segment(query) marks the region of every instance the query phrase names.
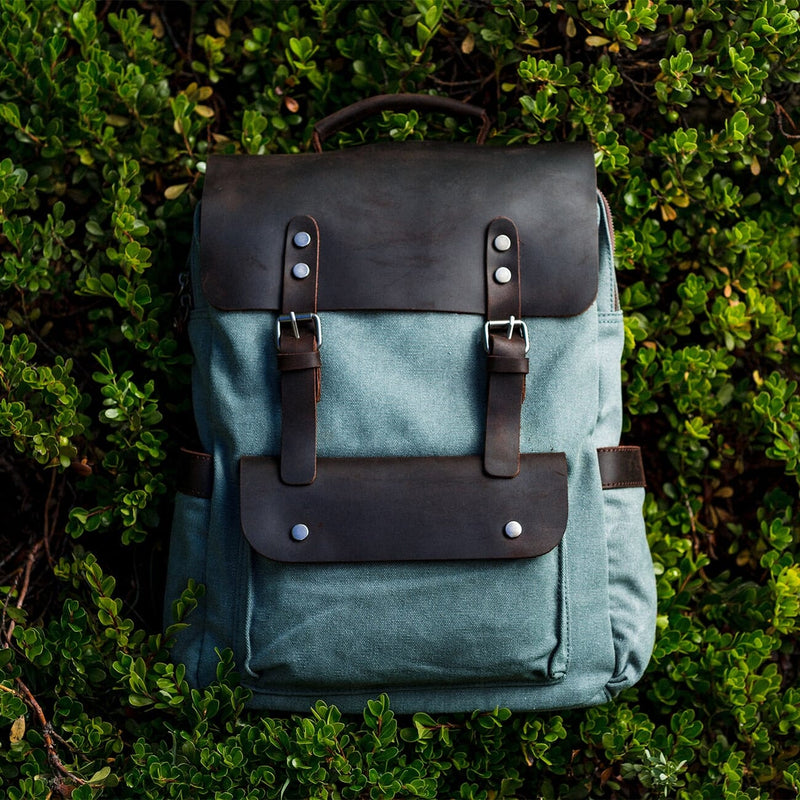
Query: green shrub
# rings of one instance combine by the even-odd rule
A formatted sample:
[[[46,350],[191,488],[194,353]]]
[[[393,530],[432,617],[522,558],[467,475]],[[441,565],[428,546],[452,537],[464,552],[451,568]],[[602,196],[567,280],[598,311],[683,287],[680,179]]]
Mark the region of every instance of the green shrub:
[[[800,11],[797,0],[521,2],[460,0],[148,3],[0,0],[0,254],[0,471],[0,500],[7,523],[0,535],[0,783],[9,799],[373,797],[779,799],[800,796],[800,691],[798,685],[800,414],[800,265]],[[491,146],[586,138],[594,144],[601,186],[615,209],[622,303],[628,314],[624,363],[628,437],[644,445],[650,484],[645,510],[661,602],[652,664],[642,683],[609,706],[554,714],[487,713],[396,718],[384,697],[374,699],[357,719],[321,703],[304,715],[268,719],[248,712],[230,655],[221,652],[216,684],[193,691],[167,651],[176,628],[158,633],[176,447],[190,440],[187,343],[180,333],[179,280],[208,153],[282,153],[308,150],[313,121],[354,100],[385,91],[438,92],[486,105],[494,119]],[[334,147],[382,139],[463,139],[473,134],[468,123],[391,112],[340,135]],[[188,624],[203,587],[190,585],[177,605],[179,626]]]

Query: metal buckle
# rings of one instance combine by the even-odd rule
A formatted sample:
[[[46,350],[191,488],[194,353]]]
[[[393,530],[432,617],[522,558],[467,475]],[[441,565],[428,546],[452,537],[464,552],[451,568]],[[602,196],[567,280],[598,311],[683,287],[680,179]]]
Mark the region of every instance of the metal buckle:
[[[487,353],[490,351],[490,330],[498,328],[507,328],[507,339],[511,339],[515,329],[519,328],[520,332],[525,344],[525,354],[529,353],[530,345],[528,330],[525,322],[516,318],[512,315],[506,320],[490,320],[485,323],[484,328],[484,346]]]
[[[300,338],[300,334],[298,326],[298,322],[302,322],[313,321],[314,327],[314,335],[318,349],[322,345],[322,330],[320,317],[315,313],[308,313],[298,314],[291,312],[287,315],[278,316],[276,322],[276,346],[280,350],[282,324],[286,323],[290,323],[292,327],[292,333],[295,338]]]

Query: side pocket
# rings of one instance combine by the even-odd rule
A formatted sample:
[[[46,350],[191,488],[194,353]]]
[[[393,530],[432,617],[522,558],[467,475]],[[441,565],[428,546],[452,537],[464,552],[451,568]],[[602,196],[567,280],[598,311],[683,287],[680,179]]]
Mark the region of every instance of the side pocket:
[[[639,679],[647,666],[653,649],[656,611],[656,592],[654,572],[641,511],[645,492],[642,487],[605,489],[603,494],[609,565],[609,609],[615,656],[615,671],[605,687],[612,697]]]
[[[199,583],[205,583],[207,538],[211,500],[178,492],[176,496],[170,544],[164,607],[164,626],[168,626],[174,622],[172,604],[186,587],[190,577]],[[198,607],[188,617],[189,626],[177,634],[172,650],[173,659],[186,665],[190,683],[198,685],[197,673],[205,624],[205,598],[200,598]]]

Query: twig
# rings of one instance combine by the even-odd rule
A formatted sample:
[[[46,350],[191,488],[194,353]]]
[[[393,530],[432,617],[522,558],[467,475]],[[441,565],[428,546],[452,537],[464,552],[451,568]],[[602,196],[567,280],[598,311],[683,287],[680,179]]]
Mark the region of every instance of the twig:
[[[778,126],[782,134],[788,139],[800,139],[800,134],[790,134],[785,130],[783,122],[784,118],[788,120],[794,130],[798,130],[798,126],[780,103],[776,102],[775,104],[778,122]]]
[[[23,700],[31,709],[37,717],[41,727],[48,760],[52,768],[78,785],[86,784],[86,781],[73,773],[64,766],[57,753],[54,741],[54,732],[41,707],[28,687],[20,678],[16,678],[16,682]]]
[[[38,553],[42,546],[42,540],[36,542],[29,552],[26,561],[24,569],[22,585],[15,605],[17,609],[21,609],[30,585],[30,579],[33,567]],[[11,637],[16,624],[15,620],[12,619],[5,634],[6,639],[9,645],[11,644]]]
[[[22,547],[22,543],[16,545],[0,562],[0,570],[10,561],[15,557]]]
[[[50,507],[53,496],[57,474],[54,468],[51,474],[51,479],[44,507],[44,526],[43,537],[44,547],[48,563],[52,568],[53,564],[53,560],[50,549],[50,538],[58,515],[56,510],[53,521],[50,520]]]

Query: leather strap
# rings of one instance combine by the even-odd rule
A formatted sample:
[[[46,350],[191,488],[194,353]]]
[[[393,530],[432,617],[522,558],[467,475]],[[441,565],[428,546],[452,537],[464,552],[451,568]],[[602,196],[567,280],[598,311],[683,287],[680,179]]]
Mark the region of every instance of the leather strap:
[[[307,353],[278,353],[278,367],[281,372],[299,370],[321,368],[321,361],[319,351],[315,350]]]
[[[207,499],[211,499],[213,488],[213,459],[211,455],[204,453],[180,448],[177,481],[176,489],[180,492],[190,496]]]
[[[316,406],[320,396],[320,383],[321,363],[319,355],[317,304],[319,250],[319,230],[316,222],[311,216],[297,216],[292,219],[286,229],[282,291],[281,312],[278,321],[278,366],[281,371],[281,395],[282,415],[280,472],[282,481],[291,485],[307,485],[314,481],[316,474],[316,439],[317,419]]]
[[[597,452],[602,485],[603,489],[630,488],[646,487],[646,482],[640,447],[635,446],[621,446],[615,447],[599,448]]]
[[[518,373],[527,374],[529,371],[529,362],[527,358],[521,358],[514,356],[508,357],[497,355],[491,355],[487,357],[487,368],[489,372],[512,373]]]
[[[484,468],[487,474],[496,477],[516,477],[520,468],[520,434],[521,410],[525,389],[525,375],[528,371],[527,340],[521,334],[524,329],[521,319],[520,247],[517,228],[511,220],[499,216],[487,227],[486,254],[487,317],[485,343],[487,351],[488,389],[484,457]]]

